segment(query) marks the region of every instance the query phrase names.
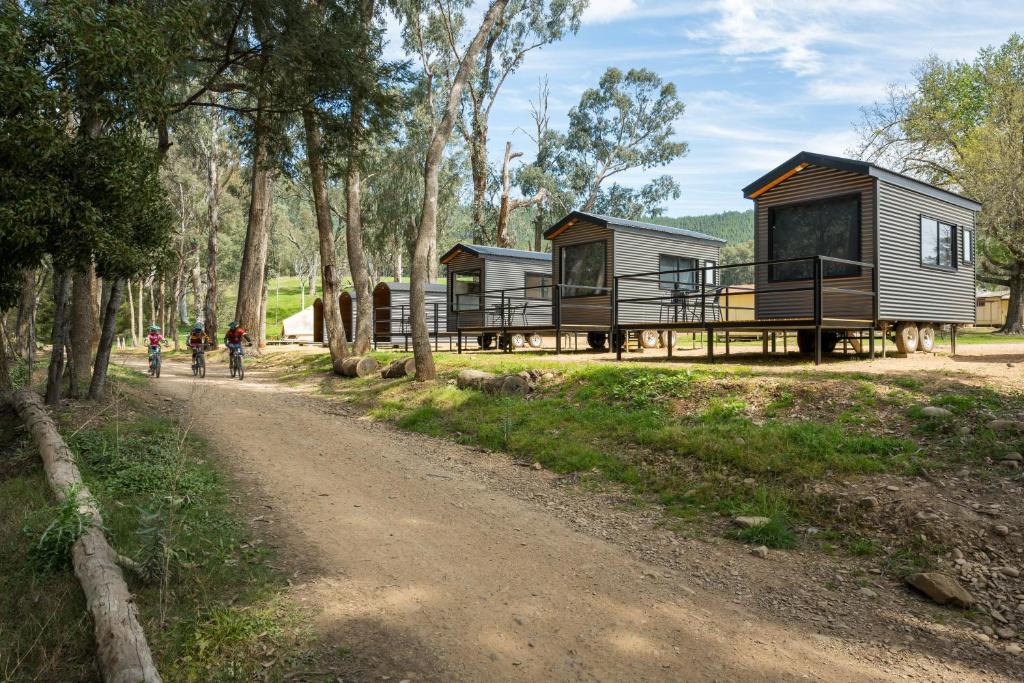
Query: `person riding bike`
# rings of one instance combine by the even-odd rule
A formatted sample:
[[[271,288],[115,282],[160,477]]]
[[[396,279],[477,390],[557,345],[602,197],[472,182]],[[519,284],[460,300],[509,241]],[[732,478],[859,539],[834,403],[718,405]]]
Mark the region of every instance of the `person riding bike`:
[[[161,345],[165,339],[161,332],[161,328],[156,325],[151,325],[148,329],[147,344],[149,352],[149,358],[151,362],[154,353],[158,352]]]
[[[243,341],[247,343],[251,346],[252,343],[245,329],[241,327],[237,321],[232,321],[229,325],[228,330],[225,335],[224,341],[230,353],[238,352],[242,354],[242,345]]]
[[[202,324],[196,322],[188,338],[188,344],[192,351],[192,362],[195,363],[198,351],[213,344],[212,339],[206,334]]]

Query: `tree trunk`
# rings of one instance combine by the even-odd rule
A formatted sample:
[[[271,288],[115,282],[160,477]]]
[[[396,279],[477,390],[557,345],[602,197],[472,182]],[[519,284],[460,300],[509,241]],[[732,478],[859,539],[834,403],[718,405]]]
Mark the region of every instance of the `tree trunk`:
[[[264,276],[260,305],[259,316],[258,338],[256,342],[256,348],[259,349],[266,347],[267,331],[267,314],[269,295],[269,285],[266,276]]]
[[[520,157],[522,153],[512,153],[512,143],[507,141],[502,168],[502,190],[496,228],[497,240],[497,246],[510,249],[513,245],[508,230],[508,226],[512,212],[518,209],[527,207],[536,204],[539,208],[546,195],[546,189],[540,188],[532,198],[511,199],[510,160]]]
[[[346,339],[339,301],[340,294],[339,290],[333,229],[326,183],[326,176],[321,155],[322,145],[320,125],[315,112],[310,107],[302,110],[306,137],[307,161],[309,165],[314,207],[318,232],[320,260],[321,264],[323,313],[326,327],[333,371],[341,375],[342,363],[347,355]]]
[[[353,138],[346,177],[346,226],[347,250],[351,274],[356,295],[357,315],[352,355],[361,355],[370,351],[371,343],[373,312],[372,289],[368,267],[363,248],[361,214],[361,184],[359,140],[360,131],[352,131]],[[362,104],[357,100],[352,102],[352,118],[354,122],[361,118]]]
[[[217,303],[218,291],[217,257],[219,222],[219,206],[220,188],[218,155],[219,149],[218,127],[219,121],[215,114],[212,130],[209,155],[207,159],[207,207],[208,229],[207,258],[206,263],[207,285],[203,307],[203,318],[205,331],[212,341],[212,348],[216,349],[219,342],[218,337]]]
[[[126,284],[128,299],[128,303],[132,343],[133,347],[137,347],[139,344],[139,340],[137,336],[136,319],[134,303],[133,288],[131,281],[129,280]]]
[[[141,345],[144,341],[145,335],[144,331],[145,327],[144,320],[144,291],[145,293],[144,278],[140,277],[138,289],[139,294],[137,303],[138,307],[138,338]]]
[[[396,235],[393,255],[394,257],[394,282],[401,282],[403,270],[403,249],[402,238]]]
[[[69,270],[54,271],[54,316],[51,341],[52,345],[46,392],[46,404],[52,406],[59,406],[65,365],[65,356],[64,352],[68,335],[68,306],[71,295],[71,287],[72,277]]]
[[[74,572],[80,583],[93,621],[98,664],[103,680],[118,683],[159,683],[161,679],[153,660],[145,635],[139,622],[135,603],[117,563],[117,555],[104,536],[102,518],[91,493],[84,483],[73,456],[37,395],[30,390],[20,390],[13,395],[12,402],[22,420],[32,434],[41,456],[51,490],[59,501],[66,501],[70,491],[75,491],[79,512],[91,522],[71,548]]]
[[[99,343],[97,350],[91,384],[89,390],[89,398],[97,400],[102,397],[107,375],[111,351],[116,332],[116,320],[123,296],[126,281],[122,278],[118,278],[111,281],[110,292],[105,311]]]
[[[17,347],[12,350],[20,357],[27,359],[30,347],[29,342],[31,322],[35,312],[36,290],[36,270],[25,268],[22,273],[22,282],[15,330]]]
[[[424,195],[411,272],[411,320],[413,348],[416,368],[416,380],[421,381],[436,379],[436,369],[432,354],[426,312],[425,290],[428,278],[432,270],[430,260],[432,250],[436,250],[436,238],[438,194],[438,177],[445,147],[449,140],[467,80],[484,41],[497,20],[504,12],[509,0],[494,0],[487,12],[476,35],[466,50],[450,89],[444,115],[432,134],[426,155],[424,167]]]
[[[476,241],[481,244],[487,244],[490,239],[486,216],[486,198],[488,174],[487,142],[488,132],[488,126],[487,115],[474,105],[471,127],[470,152],[471,172],[473,188],[472,213],[473,227]]]
[[[1009,294],[1007,315],[1003,325],[999,330],[999,334],[1014,335],[1024,335],[1024,267],[1015,264],[1009,278]]]
[[[86,269],[74,272],[72,290],[72,319],[70,331],[71,367],[74,373],[71,396],[77,399],[89,384],[91,375],[91,361],[96,341],[94,334],[95,330],[94,308],[96,303],[95,289],[96,281],[94,268],[90,265]]]
[[[252,163],[251,191],[247,230],[239,280],[235,319],[246,330],[258,334],[257,347],[265,340],[260,334],[263,320],[261,314],[267,257],[271,211],[271,164],[268,151],[270,133],[264,112],[260,109],[256,115],[254,131],[255,136]]]

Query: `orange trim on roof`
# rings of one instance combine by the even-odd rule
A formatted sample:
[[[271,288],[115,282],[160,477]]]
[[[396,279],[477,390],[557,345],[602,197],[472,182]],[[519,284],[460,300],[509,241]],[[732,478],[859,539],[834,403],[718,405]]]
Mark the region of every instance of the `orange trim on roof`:
[[[778,177],[753,193],[748,196],[752,199],[757,197],[781,183],[787,179],[805,168],[810,164],[807,163],[801,163]]]
[[[578,221],[574,218],[568,222],[558,230],[546,238],[551,240],[561,234],[569,228],[575,225]]]
[[[446,265],[453,259],[460,254],[466,251],[460,247],[459,249],[451,253],[448,257],[441,260],[441,263]]]

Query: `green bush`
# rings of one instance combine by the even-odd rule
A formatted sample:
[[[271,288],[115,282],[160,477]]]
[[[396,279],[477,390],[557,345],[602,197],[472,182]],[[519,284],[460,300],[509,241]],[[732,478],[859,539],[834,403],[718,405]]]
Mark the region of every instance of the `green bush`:
[[[81,512],[80,485],[73,485],[67,489],[65,500],[56,506],[45,508],[31,517],[23,528],[23,533],[33,537],[38,537],[31,546],[29,556],[33,566],[38,572],[46,574],[54,573],[68,568],[71,564],[71,551],[75,543],[94,523],[92,516]],[[42,531],[38,529],[46,524]]]

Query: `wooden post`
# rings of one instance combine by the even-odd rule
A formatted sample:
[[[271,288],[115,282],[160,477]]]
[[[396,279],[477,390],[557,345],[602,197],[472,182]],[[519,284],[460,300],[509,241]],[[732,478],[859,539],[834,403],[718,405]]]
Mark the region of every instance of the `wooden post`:
[[[556,354],[560,355],[562,350],[561,325],[561,284],[554,284],[554,307],[555,323],[556,345]]]
[[[815,334],[815,364],[820,365],[822,361],[822,306],[823,302],[822,281],[823,271],[822,260],[820,256],[816,256],[814,262],[814,312]]]

